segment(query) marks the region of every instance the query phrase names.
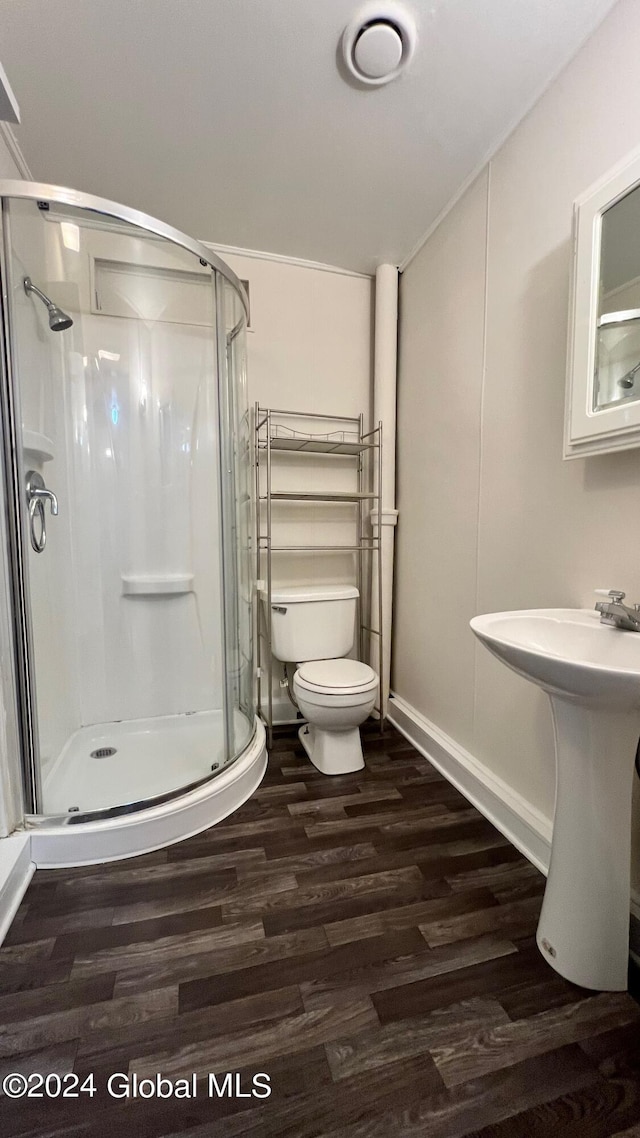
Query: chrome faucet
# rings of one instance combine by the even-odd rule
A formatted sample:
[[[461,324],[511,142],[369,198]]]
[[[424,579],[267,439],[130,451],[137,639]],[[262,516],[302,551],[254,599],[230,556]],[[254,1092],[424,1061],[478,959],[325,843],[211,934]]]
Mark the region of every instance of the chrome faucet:
[[[595,606],[596,610],[600,612],[600,623],[628,631],[640,632],[640,604],[635,604],[632,609],[622,603],[626,595],[623,591],[613,590],[606,592],[602,590],[595,590],[606,596],[606,600],[598,601]]]
[[[32,548],[37,553],[43,553],[47,540],[45,514],[45,502],[49,502],[51,514],[56,517],[59,511],[58,500],[55,494],[46,487],[43,477],[38,471],[29,470],[26,477],[26,495],[28,506],[29,532]],[[39,521],[39,535],[37,531],[37,521]]]

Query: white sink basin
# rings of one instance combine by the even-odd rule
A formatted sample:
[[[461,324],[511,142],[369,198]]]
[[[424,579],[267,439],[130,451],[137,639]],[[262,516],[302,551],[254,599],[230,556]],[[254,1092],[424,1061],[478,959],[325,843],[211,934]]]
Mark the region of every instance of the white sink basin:
[[[489,651],[519,675],[541,687],[550,698],[554,727],[557,777],[555,813],[550,866],[537,937],[539,948],[553,967],[572,982],[593,989],[624,990],[627,986],[630,883],[631,802],[634,759],[640,735],[640,633],[623,631],[600,623],[600,614],[594,610],[540,609],[482,615],[471,620],[472,630]]]
[[[621,630],[600,623],[600,614],[594,610],[542,609],[490,614],[476,617],[470,623],[473,631],[489,650],[512,669],[550,693],[584,701],[599,706],[625,709],[640,708],[640,634]]]

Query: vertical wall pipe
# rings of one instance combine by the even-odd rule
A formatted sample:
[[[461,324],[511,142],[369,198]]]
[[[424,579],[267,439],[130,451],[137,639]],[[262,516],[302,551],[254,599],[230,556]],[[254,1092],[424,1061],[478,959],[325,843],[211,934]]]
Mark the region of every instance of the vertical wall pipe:
[[[389,694],[390,676],[394,548],[394,529],[397,523],[398,513],[395,507],[396,396],[397,362],[398,273],[396,265],[384,264],[377,267],[375,281],[374,373],[374,424],[382,420],[383,434],[382,465],[382,608],[383,664],[380,686],[382,715],[386,715]],[[371,666],[378,667],[377,645],[371,644]],[[373,598],[377,592],[377,571],[374,557],[373,586]],[[372,628],[378,627],[378,616],[372,612]],[[372,522],[378,518],[372,510]]]

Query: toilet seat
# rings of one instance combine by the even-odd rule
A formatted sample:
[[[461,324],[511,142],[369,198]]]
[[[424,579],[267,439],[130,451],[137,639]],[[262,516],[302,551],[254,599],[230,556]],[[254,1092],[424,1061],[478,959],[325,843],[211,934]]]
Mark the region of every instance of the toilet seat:
[[[326,660],[308,661],[301,664],[295,674],[295,681],[301,688],[310,692],[335,696],[364,693],[373,690],[378,685],[378,677],[373,669],[360,661],[344,658]]]
[[[374,710],[378,688],[379,679],[374,670],[367,665],[351,659],[340,657],[301,662],[293,678],[293,689],[299,710],[308,723],[300,729],[299,738],[313,765],[322,773],[328,775],[343,775],[363,769],[364,765],[359,727]]]

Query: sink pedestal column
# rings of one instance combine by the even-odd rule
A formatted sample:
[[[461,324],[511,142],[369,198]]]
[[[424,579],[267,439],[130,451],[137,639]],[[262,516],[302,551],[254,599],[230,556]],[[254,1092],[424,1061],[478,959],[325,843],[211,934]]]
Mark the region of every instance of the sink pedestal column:
[[[603,709],[559,698],[550,695],[554,722],[557,774],[555,816],[549,873],[537,934],[538,947],[550,964],[571,983],[598,990],[626,990],[627,984],[629,933],[631,813],[634,760],[640,734],[640,713]]]

